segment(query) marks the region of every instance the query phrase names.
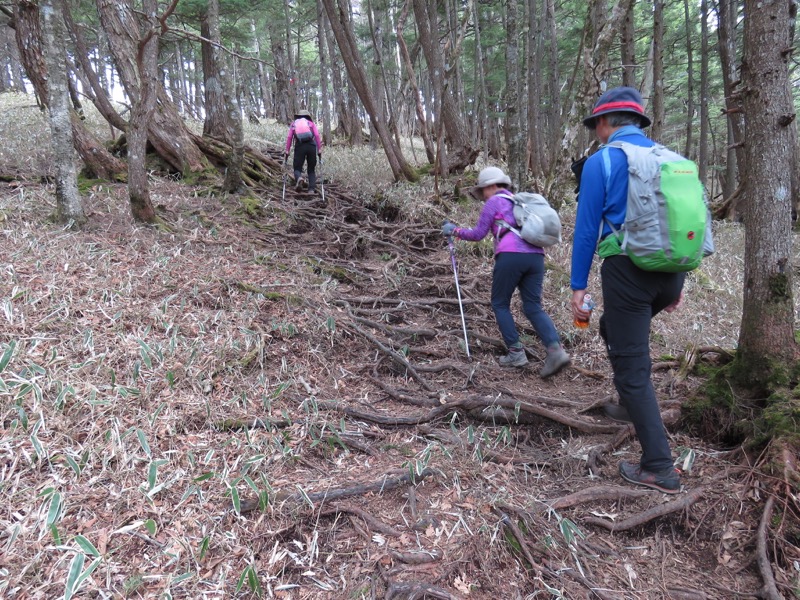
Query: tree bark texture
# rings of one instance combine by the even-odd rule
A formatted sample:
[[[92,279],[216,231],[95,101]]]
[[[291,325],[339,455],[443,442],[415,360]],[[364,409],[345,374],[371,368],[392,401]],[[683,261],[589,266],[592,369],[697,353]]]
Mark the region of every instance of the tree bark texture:
[[[422,139],[428,162],[433,165],[435,159],[435,150],[430,135],[430,128],[425,115],[421,93],[417,84],[413,64],[407,45],[403,36],[404,28],[408,13],[408,0],[407,0],[404,5],[396,26],[397,40],[402,63],[405,68],[408,80],[409,86],[411,88],[418,126],[418,134]],[[478,35],[476,26],[476,37]]]
[[[791,176],[794,139],[790,128],[794,126],[795,115],[789,83],[791,0],[745,0],[744,54],[742,69],[744,90],[743,103],[746,127],[745,230],[746,239],[742,322],[740,331],[738,355],[746,380],[756,383],[766,383],[777,371],[795,358],[796,346],[794,339],[794,309],[792,289],[791,212]]]
[[[738,186],[739,170],[746,170],[744,147],[738,144],[744,140],[744,125],[738,91],[737,58],[737,46],[738,0],[719,0],[717,18],[718,24],[718,45],[721,63],[728,129],[727,158],[723,192],[726,198],[732,197]],[[735,203],[728,208],[728,217],[734,217],[738,211],[738,207]]]
[[[157,75],[159,39],[156,20],[157,0],[143,0],[144,13],[141,19],[141,24],[136,28],[141,31],[136,56],[136,69],[138,77],[138,87],[132,110],[128,138],[128,164],[129,174],[128,189],[131,212],[134,219],[143,222],[155,222],[155,213],[149,193],[149,185],[146,164],[146,152],[148,136],[148,124],[155,109],[158,81]]]
[[[56,4],[59,0],[42,0],[40,7],[42,23],[42,31],[48,75],[48,86],[49,96],[47,100],[56,172],[56,217],[59,223],[73,222],[77,226],[84,225],[86,219],[77,185],[77,175],[72,135],[72,125],[70,117],[70,101],[67,88],[66,51],[64,42],[66,30],[60,9]]]
[[[19,54],[26,73],[40,102],[45,106],[49,95],[47,88],[47,70],[43,54],[39,13],[39,7],[35,2],[19,1],[14,4],[15,32]],[[111,155],[100,142],[91,134],[75,111],[70,108],[70,120],[73,130],[73,142],[78,153],[90,175],[111,181],[125,178],[126,167],[123,162]]]
[[[520,189],[525,184],[527,170],[526,157],[526,145],[521,126],[520,111],[520,55],[518,44],[518,9],[517,0],[506,0],[506,43],[505,47],[506,69],[505,125],[508,171],[512,182]]]
[[[219,0],[208,0],[207,17],[210,38],[212,42],[209,49],[210,57],[210,62],[214,67],[222,98],[222,111],[223,139],[231,146],[231,150],[226,160],[226,170],[223,190],[230,193],[236,193],[243,187],[242,174],[242,167],[244,156],[244,145],[242,121],[242,112],[238,102],[238,98],[230,67],[233,57],[226,57],[220,48],[221,39],[219,28]]]
[[[373,126],[380,136],[382,144],[395,180],[405,179],[411,181],[417,180],[417,175],[404,158],[400,149],[395,143],[385,123],[375,117],[378,113],[374,98],[371,91],[362,60],[357,47],[346,7],[336,0],[322,0],[324,5],[335,37],[345,63],[346,68]]]
[[[219,43],[219,29],[218,2],[215,6],[214,0],[208,0],[205,10],[201,18],[200,29],[202,38],[201,45],[202,66],[204,85],[205,115],[203,129],[203,135],[212,137],[229,143],[227,136],[225,101],[219,73],[221,66],[217,63],[214,44]],[[214,6],[218,8],[214,15]]]
[[[585,29],[585,47],[583,56],[584,68],[581,83],[569,110],[562,140],[560,160],[552,162],[549,180],[555,179],[555,169],[562,169],[568,172],[572,157],[583,155],[582,151],[575,147],[575,142],[578,136],[579,128],[583,127],[582,118],[590,112],[603,87],[605,87],[609,61],[609,52],[624,19],[630,9],[633,0],[618,0],[608,14],[606,19],[602,18],[600,3],[595,0],[589,4],[586,16]]]
[[[438,118],[442,121],[447,137],[447,143],[452,150],[448,155],[446,161],[449,170],[459,172],[475,162],[478,153],[467,136],[467,129],[458,111],[456,100],[449,86],[449,75],[444,63],[444,54],[438,41],[438,17],[435,4],[430,4],[424,0],[411,0],[418,29],[419,41],[426,59],[430,80],[438,102]]]
[[[166,93],[159,79],[155,81],[156,106],[148,123],[147,136],[156,153],[160,156],[179,173],[198,172],[207,167],[207,162],[199,149],[193,142],[190,134],[172,102]],[[136,19],[131,0],[95,0],[103,29],[107,33],[110,50],[126,93],[131,102],[136,102],[140,93],[140,83],[138,79],[137,59],[140,36]]]
[[[653,7],[653,57],[652,61],[653,69],[653,84],[651,98],[651,111],[652,125],[650,131],[650,135],[653,139],[658,141],[662,139],[664,127],[665,113],[664,95],[665,91],[664,82],[664,55],[663,51],[664,41],[664,0],[655,0]],[[643,90],[646,94],[649,90]]]

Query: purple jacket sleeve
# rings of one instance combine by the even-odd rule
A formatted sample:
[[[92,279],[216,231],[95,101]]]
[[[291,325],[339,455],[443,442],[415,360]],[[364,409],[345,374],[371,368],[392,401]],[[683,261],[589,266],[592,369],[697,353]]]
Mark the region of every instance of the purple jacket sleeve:
[[[460,239],[471,241],[481,241],[490,231],[495,239],[494,254],[503,252],[522,253],[544,253],[543,249],[530,245],[513,232],[508,231],[498,238],[501,228],[496,224],[496,220],[502,220],[514,226],[518,225],[513,215],[513,205],[508,199],[498,195],[494,195],[486,201],[480,215],[475,228],[457,228],[453,234]],[[503,190],[503,193],[509,194],[511,193]]]

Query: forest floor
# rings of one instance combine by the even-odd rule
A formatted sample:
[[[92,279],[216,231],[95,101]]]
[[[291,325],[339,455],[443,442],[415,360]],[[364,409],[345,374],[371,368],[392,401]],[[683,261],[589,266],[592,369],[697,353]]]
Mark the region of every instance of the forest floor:
[[[491,245],[457,243],[457,257],[470,354],[467,358],[450,256],[437,227],[445,213],[466,224],[480,208],[448,196],[388,187],[380,194],[346,181],[346,164],[326,177],[326,199],[279,188],[259,190],[255,202],[153,175],[151,188],[164,225],[144,228],[130,219],[125,187],[98,183],[83,194],[90,224],[76,233],[52,224],[53,190],[10,154],[0,155],[0,172],[14,170],[19,179],[0,183],[0,593],[12,598],[219,598],[260,596],[286,599],[587,598],[700,600],[759,597],[763,583],[758,558],[766,557],[784,597],[798,596],[800,565],[796,537],[787,539],[777,510],[767,529],[760,523],[772,482],[752,467],[753,459],[739,446],[710,445],[681,427],[680,406],[699,389],[698,368],[735,347],[741,310],[742,230],[736,223],[716,226],[717,254],[689,277],[683,309],[654,319],[652,338],[653,377],[685,489],[673,497],[628,485],[616,474],[619,460],[638,460],[640,450],[631,427],[605,419],[601,405],[614,400],[611,373],[594,320],[588,330],[574,329],[568,309],[570,207],[563,212],[566,241],[549,253],[544,302],[573,358],[573,366],[544,382],[536,375],[545,353],[515,304],[514,311],[532,362],[524,369],[503,369],[496,363],[503,350],[489,303]],[[589,288],[603,310],[596,270]]]

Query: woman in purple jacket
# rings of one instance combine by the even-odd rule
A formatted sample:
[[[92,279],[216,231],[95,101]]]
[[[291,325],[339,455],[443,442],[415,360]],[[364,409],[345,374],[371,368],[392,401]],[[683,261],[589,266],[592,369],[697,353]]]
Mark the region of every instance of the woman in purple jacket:
[[[450,222],[444,222],[442,234],[469,241],[480,241],[491,231],[494,238],[495,265],[493,271],[491,302],[500,332],[510,352],[498,360],[502,366],[523,367],[528,363],[510,308],[511,299],[515,289],[519,289],[522,300],[523,311],[547,350],[547,355],[540,373],[542,379],[556,374],[570,362],[570,357],[563,348],[552,320],[544,311],[541,303],[544,274],[544,250],[528,243],[512,231],[497,222],[504,222],[514,227],[519,227],[514,217],[510,179],[499,167],[487,167],[480,172],[477,186],[485,201],[478,222],[474,228],[461,228]]]

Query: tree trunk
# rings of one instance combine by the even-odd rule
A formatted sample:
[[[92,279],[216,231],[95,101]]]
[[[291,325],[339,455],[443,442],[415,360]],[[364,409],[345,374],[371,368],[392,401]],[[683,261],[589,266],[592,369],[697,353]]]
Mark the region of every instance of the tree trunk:
[[[574,96],[569,110],[561,146],[561,160],[553,162],[548,179],[553,181],[556,169],[561,169],[566,172],[573,156],[579,156],[584,153],[575,147],[575,142],[578,136],[579,128],[583,128],[582,119],[591,109],[600,94],[601,82],[605,82],[605,77],[608,70],[608,61],[609,51],[622,22],[630,9],[633,0],[618,0],[610,11],[600,9],[597,0],[593,0],[590,4],[587,12],[584,35],[586,40],[583,60],[584,64],[583,78],[578,91]],[[608,12],[607,20],[603,21],[602,15]],[[545,189],[546,194],[550,191]]]
[[[437,116],[441,119],[446,133],[449,147],[453,149],[446,159],[448,169],[457,172],[463,171],[466,167],[474,163],[478,153],[473,147],[467,135],[467,129],[459,114],[456,102],[448,83],[449,75],[444,63],[444,54],[438,42],[438,19],[434,4],[429,5],[425,0],[412,0],[420,42],[428,65],[429,73],[434,92],[439,101],[439,112]]]
[[[34,2],[21,1],[14,4],[14,19],[17,44],[21,60],[29,80],[33,86],[37,97],[42,103],[46,102],[49,95],[47,88],[47,72],[42,52],[41,33],[39,19],[39,8]],[[113,156],[88,130],[75,111],[70,109],[70,121],[73,131],[73,143],[88,172],[92,176],[110,181],[126,179],[126,168],[123,162]]]
[[[90,53],[85,42],[81,28],[76,26],[67,2],[63,6],[63,16],[76,48],[76,60],[90,86],[93,93],[92,99],[95,106],[107,122],[113,127],[121,131],[126,131],[128,124],[117,112],[111,104],[109,97],[89,59]]]
[[[698,157],[699,176],[704,185],[708,186],[708,159],[709,117],[708,106],[709,84],[708,41],[708,11],[707,0],[701,0],[700,10],[701,16],[701,53],[700,96],[700,127]]]
[[[294,108],[291,104],[289,86],[290,75],[284,36],[277,19],[271,18],[268,25],[272,56],[275,72],[274,116],[279,122],[289,124]]]
[[[686,39],[687,61],[687,100],[686,139],[684,155],[691,158],[693,149],[694,113],[695,113],[694,92],[694,79],[693,46],[692,33],[694,26],[693,13],[690,11],[689,0],[684,0],[684,8]]]
[[[622,81],[622,85],[630,87],[636,87],[636,50],[634,4],[631,4],[622,22],[621,41]]]
[[[251,38],[254,45],[255,55],[258,60],[256,63],[258,82],[263,110],[260,114],[265,117],[268,118],[273,116],[273,106],[269,83],[263,61],[259,36],[259,33],[256,28],[256,23],[254,19],[250,19],[250,28]]]
[[[790,213],[792,158],[794,154],[792,128],[795,115],[789,81],[791,10],[789,0],[745,0],[743,76],[743,106],[747,130],[745,143],[746,169],[744,198],[745,208],[745,252],[743,310],[737,357],[742,380],[767,387],[778,376],[787,373],[798,349],[794,339],[794,309],[792,287],[792,258]]]
[[[42,38],[44,45],[48,76],[48,84],[49,97],[47,101],[53,145],[53,156],[56,168],[56,217],[59,223],[73,223],[77,226],[84,225],[86,219],[77,185],[77,174],[75,166],[69,99],[67,88],[67,75],[65,62],[67,54],[64,42],[66,31],[61,13],[53,0],[42,0],[40,6],[42,22]]]
[[[742,118],[740,101],[736,88],[738,83],[736,54],[737,46],[738,0],[719,0],[717,20],[719,24],[718,31],[720,62],[721,62],[726,111],[728,123],[728,131],[725,184],[723,192],[725,198],[732,198],[738,186],[739,172],[746,170],[744,149],[740,144],[744,139],[744,123]],[[734,218],[739,210],[738,203],[729,205],[727,216]]]
[[[554,0],[545,0],[545,24],[544,29],[548,43],[547,62],[550,73],[547,84],[547,104],[545,136],[546,141],[544,147],[547,153],[542,164],[542,172],[548,172],[553,164],[557,160],[560,137],[563,120],[560,109],[561,105],[559,84],[560,80],[560,73],[558,65],[558,38],[556,25]]]
[[[400,149],[395,143],[385,123],[376,118],[378,111],[368,83],[363,63],[357,47],[346,7],[334,0],[322,0],[325,8],[349,75],[357,91],[363,105],[374,127],[381,139],[382,144],[395,180],[406,179],[413,182],[417,179],[417,175],[404,158]]]
[[[134,220],[149,223],[155,221],[155,212],[150,198],[148,177],[146,165],[146,151],[148,135],[148,124],[154,111],[157,97],[157,85],[159,36],[156,19],[157,0],[143,0],[143,14],[138,28],[141,32],[136,55],[136,67],[138,75],[138,92],[133,103],[128,138],[128,154],[129,174],[128,187],[131,212]]]
[[[435,160],[435,150],[430,137],[430,128],[425,115],[421,93],[417,84],[412,60],[409,53],[403,34],[408,12],[409,0],[406,0],[396,26],[397,40],[402,62],[405,67],[408,79],[409,85],[412,91],[414,104],[419,130],[419,134],[423,141],[427,159],[430,164],[433,164]],[[476,26],[476,37],[478,36]]]
[[[519,115],[520,92],[519,75],[520,71],[519,62],[519,50],[517,45],[518,35],[517,25],[518,19],[518,7],[517,0],[506,0],[506,34],[505,55],[506,83],[505,106],[505,125],[507,156],[507,160],[510,178],[520,190],[526,181],[526,158],[525,145]]]
[[[203,129],[203,135],[212,137],[230,143],[226,136],[227,132],[225,99],[219,74],[221,66],[217,63],[214,50],[219,42],[219,31],[218,14],[214,16],[214,6],[218,7],[218,3],[213,0],[207,0],[206,9],[200,18],[201,46],[202,65],[205,96],[205,115]]]
[[[223,186],[223,190],[230,193],[237,193],[242,187],[242,166],[244,154],[244,146],[242,120],[242,112],[238,102],[235,86],[232,80],[230,65],[232,58],[226,58],[220,49],[219,10],[219,0],[208,0],[206,16],[210,39],[213,43],[209,49],[210,53],[209,62],[213,64],[218,80],[218,85],[222,95],[223,113],[223,139],[232,147],[226,161],[226,174]]]
[[[664,91],[664,58],[663,54],[664,40],[664,0],[654,0],[653,11],[653,85],[651,101],[652,105],[651,110],[652,125],[650,129],[650,137],[655,140],[661,140],[663,136],[665,114]]]
[[[542,154],[545,148],[543,131],[544,119],[542,112],[542,70],[541,66],[542,54],[542,29],[541,22],[538,18],[537,5],[540,0],[527,0],[528,30],[527,34],[528,48],[526,59],[526,68],[522,71],[527,74],[528,129],[527,144],[529,151],[528,167],[532,170],[534,178],[540,177],[544,172]]]
[[[157,154],[180,173],[199,172],[209,166],[201,151],[193,141],[189,131],[157,78],[155,84],[156,105],[148,124],[147,137]],[[139,32],[136,28],[137,21],[130,0],[96,0],[96,4],[103,28],[107,35],[110,49],[125,91],[131,102],[136,102],[140,93],[140,86],[136,67],[139,41]]]
[[[321,110],[322,130],[321,134],[324,146],[330,145],[331,140],[330,102],[328,84],[328,67],[326,55],[325,30],[325,15],[321,0],[317,0],[317,43],[320,60],[320,72]]]
[[[476,69],[478,73],[478,78],[479,90],[478,101],[475,108],[476,112],[477,132],[476,139],[482,140],[482,149],[484,162],[488,162],[489,149],[488,98],[488,92],[485,71],[485,62],[482,49],[481,32],[482,28],[478,3],[473,3],[473,14],[475,38],[475,55]]]

